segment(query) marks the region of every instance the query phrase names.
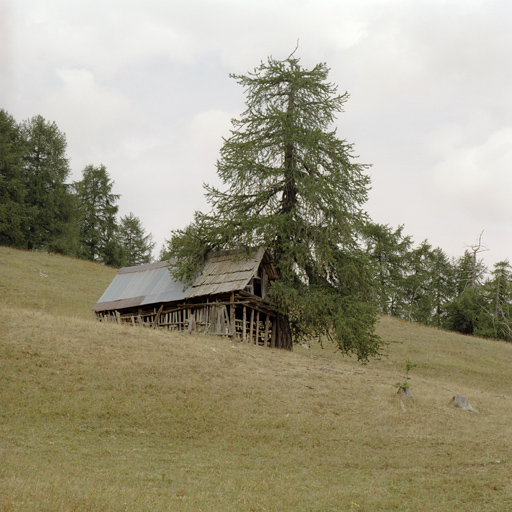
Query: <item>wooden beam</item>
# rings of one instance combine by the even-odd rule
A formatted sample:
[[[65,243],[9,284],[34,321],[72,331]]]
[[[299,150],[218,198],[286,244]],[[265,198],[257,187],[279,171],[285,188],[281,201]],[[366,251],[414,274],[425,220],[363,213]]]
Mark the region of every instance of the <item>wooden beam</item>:
[[[225,334],[225,327],[223,306],[217,306],[219,307],[215,307],[215,333],[219,335],[221,335]]]
[[[248,342],[251,343],[253,342],[254,316],[254,309],[251,308],[250,328],[249,333],[249,337]]]
[[[234,301],[235,297],[234,290],[231,294],[230,300],[231,304],[230,309],[230,320],[231,326],[232,336],[236,336],[235,316],[235,308]]]
[[[246,328],[246,319],[247,321],[246,314],[246,307],[244,304],[243,309],[243,314],[242,333],[242,342],[247,343]]]
[[[154,329],[158,328],[159,323],[160,315],[163,309],[163,305],[161,305],[161,306],[156,314],[151,327]]]
[[[196,323],[194,314],[192,314],[188,316],[190,317],[189,318],[188,333],[191,334],[191,333],[195,333],[197,329],[196,327]]]
[[[228,316],[227,307],[225,306],[221,306],[220,313],[222,316],[222,320],[223,330],[224,332],[227,328],[228,334],[229,335],[231,335],[230,328],[230,321]],[[225,333],[226,332],[222,333],[225,334]]]
[[[255,344],[258,345],[259,343],[259,336],[260,318],[260,313],[261,312],[257,311],[256,330],[255,340]]]

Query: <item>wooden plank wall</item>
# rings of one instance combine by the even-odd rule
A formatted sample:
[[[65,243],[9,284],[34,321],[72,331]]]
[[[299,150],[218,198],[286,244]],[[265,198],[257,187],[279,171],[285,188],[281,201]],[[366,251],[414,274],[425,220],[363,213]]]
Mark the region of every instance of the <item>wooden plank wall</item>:
[[[191,304],[167,310],[162,305],[159,309],[147,310],[121,314],[117,311],[100,312],[96,314],[98,320],[103,322],[126,323],[135,326],[147,327],[172,331],[189,332],[199,332],[233,337],[244,343],[273,348],[290,348],[288,347],[279,347],[279,338],[277,334],[277,320],[276,316],[247,305],[234,302],[227,303],[212,303],[199,305]]]

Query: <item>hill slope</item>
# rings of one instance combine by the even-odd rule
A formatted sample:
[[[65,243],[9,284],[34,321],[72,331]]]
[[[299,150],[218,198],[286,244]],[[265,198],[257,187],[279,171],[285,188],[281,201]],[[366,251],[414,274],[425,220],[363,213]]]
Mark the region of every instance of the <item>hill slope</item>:
[[[137,328],[96,323],[90,309],[117,272],[113,269],[72,259],[0,248],[0,511],[231,511],[246,510],[335,511],[412,510],[475,511],[512,510],[512,399],[512,345],[456,335],[384,317],[378,331],[390,343],[385,358],[364,366],[342,357],[330,346],[297,347],[293,353],[244,345],[222,338],[166,333]],[[411,372],[412,401],[403,412],[393,384],[404,379],[403,364],[408,359],[419,364]],[[479,414],[454,408],[450,401],[454,394],[466,395]]]

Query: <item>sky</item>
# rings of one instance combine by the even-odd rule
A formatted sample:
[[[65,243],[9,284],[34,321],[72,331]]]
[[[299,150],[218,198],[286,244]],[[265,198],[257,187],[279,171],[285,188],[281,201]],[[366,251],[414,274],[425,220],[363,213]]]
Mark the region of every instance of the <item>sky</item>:
[[[202,183],[217,184],[216,163],[224,138],[229,136],[232,120],[244,111],[244,91],[229,74],[246,74],[270,56],[281,61],[294,51],[305,69],[324,61],[330,69],[329,80],[351,96],[336,122],[338,137],[354,144],[359,163],[370,164],[371,191],[364,207],[374,222],[403,229],[418,244],[426,238],[433,247],[440,247],[451,257],[459,257],[480,239],[487,250],[481,254],[489,266],[512,256],[512,1],[503,0],[262,0],[256,3],[241,0],[0,0],[0,105],[19,122],[40,114],[66,134],[71,170],[70,181],[79,181],[86,165],[105,165],[119,198],[120,215],[135,214],[157,243],[156,256],[171,231],[190,224],[195,210],[208,211]]]

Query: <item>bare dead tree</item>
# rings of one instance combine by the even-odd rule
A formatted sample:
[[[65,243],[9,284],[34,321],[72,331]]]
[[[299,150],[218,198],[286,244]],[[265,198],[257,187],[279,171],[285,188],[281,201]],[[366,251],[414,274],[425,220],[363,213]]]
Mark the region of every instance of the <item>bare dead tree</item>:
[[[486,271],[486,267],[483,265],[479,265],[478,256],[479,253],[489,251],[488,247],[482,243],[482,237],[485,230],[483,230],[478,237],[476,243],[472,245],[465,245],[470,248],[472,253],[472,264],[470,281],[470,285],[473,289],[477,288],[478,281]]]

